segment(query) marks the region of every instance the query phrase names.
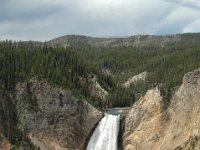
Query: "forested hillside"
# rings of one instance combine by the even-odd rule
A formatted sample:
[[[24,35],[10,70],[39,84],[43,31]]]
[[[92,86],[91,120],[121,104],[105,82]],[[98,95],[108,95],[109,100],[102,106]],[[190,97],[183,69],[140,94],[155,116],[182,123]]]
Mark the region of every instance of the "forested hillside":
[[[170,36],[167,38],[173,38],[167,44],[159,46],[161,40],[166,37],[153,37],[153,39],[149,39],[151,42],[154,38],[154,43],[149,43],[145,45],[147,37],[143,36],[144,40],[141,46],[125,46],[97,48],[92,47],[88,48],[76,49],[90,64],[94,64],[95,68],[99,70],[105,74],[110,76],[114,84],[113,85],[110,93],[111,93],[108,97],[106,105],[111,106],[127,106],[134,102],[137,98],[144,94],[149,88],[156,86],[160,86],[163,90],[164,97],[168,100],[170,96],[174,91],[179,84],[180,86],[183,75],[189,71],[196,69],[200,67],[200,51],[199,34],[181,34],[183,35]],[[136,85],[132,85],[130,88],[126,89],[121,86],[127,79],[144,71],[149,72],[149,75],[145,82],[141,81]],[[179,40],[175,40],[174,37],[179,37]]]
[[[52,86],[71,91],[77,97],[86,99],[91,104],[101,109],[116,107],[123,107],[130,106],[149,89],[156,86],[159,86],[165,101],[169,104],[169,100],[171,95],[181,83],[183,75],[188,72],[195,69],[200,68],[200,34],[186,34],[182,35],[178,35],[178,39],[173,36],[168,36],[168,42],[163,43],[167,37],[151,37],[140,36],[141,45],[132,45],[120,44],[113,46],[98,46],[98,44],[94,47],[87,44],[82,45],[73,36],[73,45],[60,44],[56,43],[53,45],[49,43],[35,42],[22,42],[0,41],[0,97],[0,131],[12,144],[16,145],[23,140],[23,144],[30,149],[34,149],[33,145],[29,143],[28,138],[15,126],[17,123],[15,95],[16,85],[20,82],[24,82],[30,79],[35,78],[44,82],[48,82]],[[145,80],[137,82],[137,84],[132,84],[129,88],[122,86],[129,78],[145,71],[149,73]],[[95,82],[109,93],[104,99],[91,94],[94,86]],[[31,97],[29,101],[34,108],[37,104]],[[108,39],[100,39],[101,42]],[[149,41],[155,41],[150,44]],[[94,38],[92,42],[96,42]],[[109,39],[112,41],[117,39]]]
[[[162,36],[148,35],[137,35],[126,37],[119,37],[107,38],[93,37],[81,35],[68,35],[56,38],[49,41],[48,42],[49,44],[54,45],[70,46],[77,47],[91,47],[95,48],[102,47],[100,48],[111,47],[115,48],[118,47],[147,47],[151,49],[155,49],[157,47],[163,47],[171,45],[175,45],[178,43],[186,46],[192,44],[197,44],[200,39],[200,34],[198,33],[186,33],[184,34],[166,35]]]
[[[15,146],[11,148],[16,150],[18,146],[22,146],[30,150],[35,148],[30,142],[25,133],[20,131],[17,126],[18,118],[16,111],[15,88],[18,83],[35,77],[42,80],[46,80],[48,82],[52,85],[57,85],[64,88],[71,89],[77,95],[87,95],[86,85],[87,77],[90,72],[89,67],[80,56],[71,50],[71,48],[63,49],[65,48],[52,48],[45,45],[35,45],[31,42],[27,43],[16,43],[9,41],[5,41],[0,43],[0,65],[1,63],[0,72],[0,132]],[[37,102],[33,99],[31,97],[27,97],[27,100],[31,102],[30,108],[34,109]],[[82,84],[79,79],[82,77],[83,81]]]
[[[46,79],[50,83],[53,85],[57,85],[61,87],[70,89],[75,91],[80,90],[82,95],[87,95],[83,88],[86,84],[88,77],[92,72],[90,71],[90,67],[79,54],[78,54],[71,48],[53,48],[46,45],[42,46],[38,46],[34,47],[34,46],[28,43],[25,45],[20,45],[20,43],[14,43],[8,41],[0,43],[0,52],[1,50],[0,59],[1,66],[0,71],[0,78],[1,88],[9,91],[13,91],[15,89],[15,85],[19,82],[23,82],[24,80],[29,79],[35,77],[42,79]]]
[[[53,85],[56,85],[66,89],[72,90],[74,94],[87,99],[94,105],[100,108],[129,106],[132,105],[137,98],[145,93],[147,89],[156,86],[160,86],[167,98],[181,82],[182,76],[187,72],[196,69],[200,67],[200,43],[198,42],[200,38],[200,34],[181,34],[183,35],[165,36],[140,36],[141,46],[120,46],[115,47],[111,46],[103,47],[92,47],[88,45],[81,46],[79,41],[85,38],[84,36],[79,37],[73,36],[69,36],[68,39],[70,38],[76,46],[57,45],[59,44],[49,45],[49,43],[25,42],[17,42],[5,41],[0,43],[0,64],[1,62],[0,77],[1,89],[7,90],[12,92],[18,82],[23,82],[24,80],[36,77],[45,80]],[[97,77],[97,82],[109,93],[105,100],[92,96],[90,90],[91,90],[92,78]],[[133,85],[129,88],[125,88],[121,86],[127,79],[144,71],[149,72],[148,78],[144,81],[138,82],[137,85]],[[99,42],[100,39],[86,38],[95,42]],[[67,42],[61,38],[63,43]],[[100,40],[110,40],[105,38]],[[162,45],[164,40],[166,44]],[[155,42],[147,43],[150,41],[154,41]],[[117,39],[109,39],[113,41]],[[136,39],[136,36],[131,38]]]

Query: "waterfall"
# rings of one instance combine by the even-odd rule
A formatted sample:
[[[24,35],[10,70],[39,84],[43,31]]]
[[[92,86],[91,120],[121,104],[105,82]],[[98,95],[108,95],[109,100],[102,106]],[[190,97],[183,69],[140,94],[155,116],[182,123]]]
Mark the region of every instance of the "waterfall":
[[[106,113],[104,117],[99,123],[92,136],[88,144],[87,149],[88,150],[117,150],[118,148],[118,135],[119,129],[120,115],[116,115],[108,114]]]

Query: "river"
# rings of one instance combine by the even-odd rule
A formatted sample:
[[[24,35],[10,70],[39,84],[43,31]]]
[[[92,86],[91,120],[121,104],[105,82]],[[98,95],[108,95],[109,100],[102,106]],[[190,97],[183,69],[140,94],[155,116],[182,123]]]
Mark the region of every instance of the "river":
[[[87,147],[87,150],[117,150],[118,148],[118,137],[119,127],[120,119],[120,115],[116,115],[105,113],[105,115],[101,120],[95,130],[92,136],[91,137]]]

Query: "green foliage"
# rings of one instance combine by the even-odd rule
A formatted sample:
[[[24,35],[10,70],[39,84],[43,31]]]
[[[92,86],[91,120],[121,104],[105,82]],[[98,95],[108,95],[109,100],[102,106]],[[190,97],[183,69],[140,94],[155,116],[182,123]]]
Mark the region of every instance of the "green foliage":
[[[0,130],[9,141],[10,141],[11,145],[11,150],[16,150],[22,147],[26,150],[40,150],[34,146],[26,135],[19,130],[18,130],[16,125],[18,120],[17,119],[17,115],[15,105],[8,91],[5,90],[1,90],[0,93]]]
[[[17,83],[35,77],[47,80],[50,84],[55,85],[72,90],[74,94],[87,99],[94,105],[98,107],[105,107],[124,106],[131,105],[135,100],[130,99],[126,102],[126,97],[122,96],[125,91],[127,97],[132,97],[134,93],[136,99],[145,93],[147,89],[154,87],[158,85],[166,91],[171,91],[166,93],[172,93],[173,89],[181,84],[182,77],[187,72],[199,68],[200,64],[200,46],[199,42],[195,42],[199,39],[196,35],[194,36],[189,34],[187,35],[182,35],[183,41],[168,43],[163,46],[158,46],[158,43],[154,43],[137,47],[116,47],[94,48],[85,46],[81,48],[75,47],[69,47],[63,48],[59,46],[50,47],[46,43],[34,45],[32,42],[24,43],[14,43],[10,41],[5,41],[0,43],[0,62],[1,66],[0,71],[0,83],[1,89],[5,89],[9,91],[13,91]],[[93,75],[97,76],[97,81],[102,87],[110,93],[107,100],[103,101],[95,97],[91,97],[88,88],[91,83],[90,80]],[[128,78],[140,73],[147,70],[150,74],[145,82],[140,82],[135,85],[131,86],[131,89],[120,89],[120,85],[125,82]],[[187,43],[186,41],[192,38],[194,42],[191,41]],[[103,70],[109,70],[109,75]],[[122,100],[114,97],[119,96]],[[170,94],[167,94],[167,100]]]
[[[148,89],[157,86],[163,88],[165,92],[164,97],[167,100],[169,100],[171,94],[175,88],[181,84],[182,80],[184,74],[200,67],[200,43],[198,42],[200,38],[199,34],[183,34],[180,41],[175,42],[175,41],[167,43],[163,46],[158,46],[158,43],[153,43],[141,46],[142,47],[114,47],[96,48],[92,48],[76,49],[83,57],[87,59],[89,63],[94,65],[96,70],[109,70],[112,74],[108,77],[111,78],[111,88],[106,88],[110,91],[109,97],[109,101],[117,101],[120,103],[118,105],[114,104],[116,102],[109,103],[109,107],[118,106],[123,106],[120,101],[115,98],[116,94],[121,91],[116,88],[123,83],[129,78],[142,72],[147,71],[150,73],[146,81],[131,87],[135,94],[136,100],[140,96],[144,94]],[[100,80],[101,85],[105,85],[104,88],[109,86],[105,84]],[[109,83],[107,80],[103,80],[105,82]],[[123,99],[124,97],[118,96]]]
[[[40,150],[40,148],[33,145],[30,139],[25,135],[21,133],[19,135],[19,132],[16,138],[17,139],[13,144],[12,142],[11,149],[12,150],[16,150],[24,148],[22,149],[24,150]]]
[[[0,43],[0,90],[2,91],[2,95],[0,92],[0,129],[13,146],[12,145],[12,149],[17,149],[20,147],[24,147],[28,150],[34,150],[36,149],[27,137],[25,133],[21,133],[16,127],[17,123],[17,119],[15,107],[15,101],[10,99],[11,98],[9,93],[13,93],[18,82],[23,82],[31,78],[36,77],[39,79],[44,79],[54,86],[55,85],[72,90],[76,95],[81,95],[86,98],[88,94],[87,86],[88,75],[90,72],[88,64],[85,63],[84,59],[70,48],[50,47],[46,45],[33,46],[31,42],[29,43],[14,43],[10,41],[5,41]],[[23,100],[27,103],[30,110],[35,112],[39,111],[39,109],[36,98],[32,95],[29,84],[27,84],[27,95],[23,95],[25,96]]]
[[[127,107],[131,105],[135,102],[135,91],[131,89],[126,89],[120,86],[116,88],[112,93],[112,94],[109,95],[106,102],[106,107]]]
[[[17,119],[15,107],[15,102],[9,94],[14,92],[17,83],[36,77],[39,79],[45,80],[52,85],[61,87],[72,91],[74,95],[87,99],[90,103],[99,108],[122,107],[131,106],[140,96],[144,95],[147,90],[152,87],[159,86],[167,108],[170,103],[170,98],[175,88],[181,84],[181,81],[184,74],[200,67],[200,50],[199,35],[187,34],[185,35],[181,35],[182,40],[161,45],[157,43],[152,43],[138,47],[115,47],[91,48],[84,43],[78,43],[83,47],[77,46],[75,40],[74,42],[75,46],[64,48],[58,45],[54,46],[50,46],[46,43],[21,42],[17,42],[6,41],[0,42],[0,124],[0,128],[5,136],[10,140],[13,145],[12,149],[17,149],[21,146],[33,150],[37,149],[31,143],[24,133],[16,129]],[[109,92],[108,96],[103,100],[99,98],[91,96],[90,84],[92,84],[91,79],[95,76],[98,82],[103,88]],[[127,79],[144,71],[148,71],[150,76],[144,81],[137,82],[129,88],[125,88],[121,86]],[[36,98],[32,96],[30,87],[27,83],[27,94],[24,99],[29,105],[33,112],[37,112],[39,109]],[[144,36],[141,38],[148,38]]]
[[[5,137],[11,141],[12,141],[16,138],[14,137],[16,130],[15,125],[17,122],[17,118],[16,114],[15,107],[8,92],[4,90],[0,90],[0,130],[5,136]]]
[[[80,81],[80,78],[84,79],[87,78],[88,73],[90,73],[88,64],[86,64],[82,57],[81,57],[75,52],[70,48],[64,48],[52,47],[46,46],[34,47],[27,45],[24,46],[19,44],[6,41],[1,43],[0,44],[0,62],[1,66],[0,71],[0,84],[2,89],[6,89],[10,91],[14,90],[17,83],[35,77],[41,78],[46,80],[53,85],[58,85],[62,87],[70,89],[85,95],[87,94],[84,92],[88,90],[83,89],[85,83]]]

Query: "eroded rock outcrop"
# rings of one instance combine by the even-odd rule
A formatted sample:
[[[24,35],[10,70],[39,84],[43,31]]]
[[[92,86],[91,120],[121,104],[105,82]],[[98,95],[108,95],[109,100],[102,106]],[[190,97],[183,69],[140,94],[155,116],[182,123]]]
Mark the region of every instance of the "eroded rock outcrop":
[[[146,71],[144,72],[143,72],[128,79],[122,86],[126,87],[124,88],[128,88],[132,85],[136,85],[139,81],[144,81],[147,77],[149,73]]]
[[[108,94],[108,92],[104,89],[103,89],[99,83],[98,84],[97,80],[95,76],[91,81],[92,81],[92,83],[89,89],[90,91],[91,96],[101,98],[102,100],[106,100],[105,99]]]
[[[168,108],[164,107],[165,105],[163,98],[159,89],[157,88],[148,91],[145,96],[135,103],[125,119],[125,132],[123,138],[123,145],[125,150],[182,150],[180,149],[189,150],[200,149],[200,69],[188,73],[184,76],[182,84],[172,97]]]
[[[71,92],[55,87],[51,86],[45,82],[39,82],[35,79],[17,85],[16,89],[17,111],[18,116],[19,120],[18,126],[23,132],[28,134],[33,144],[39,147],[43,150],[54,150],[77,149],[84,149],[84,145],[92,129],[95,125],[102,117],[102,113],[89,104],[83,100],[79,100],[73,96]]]

